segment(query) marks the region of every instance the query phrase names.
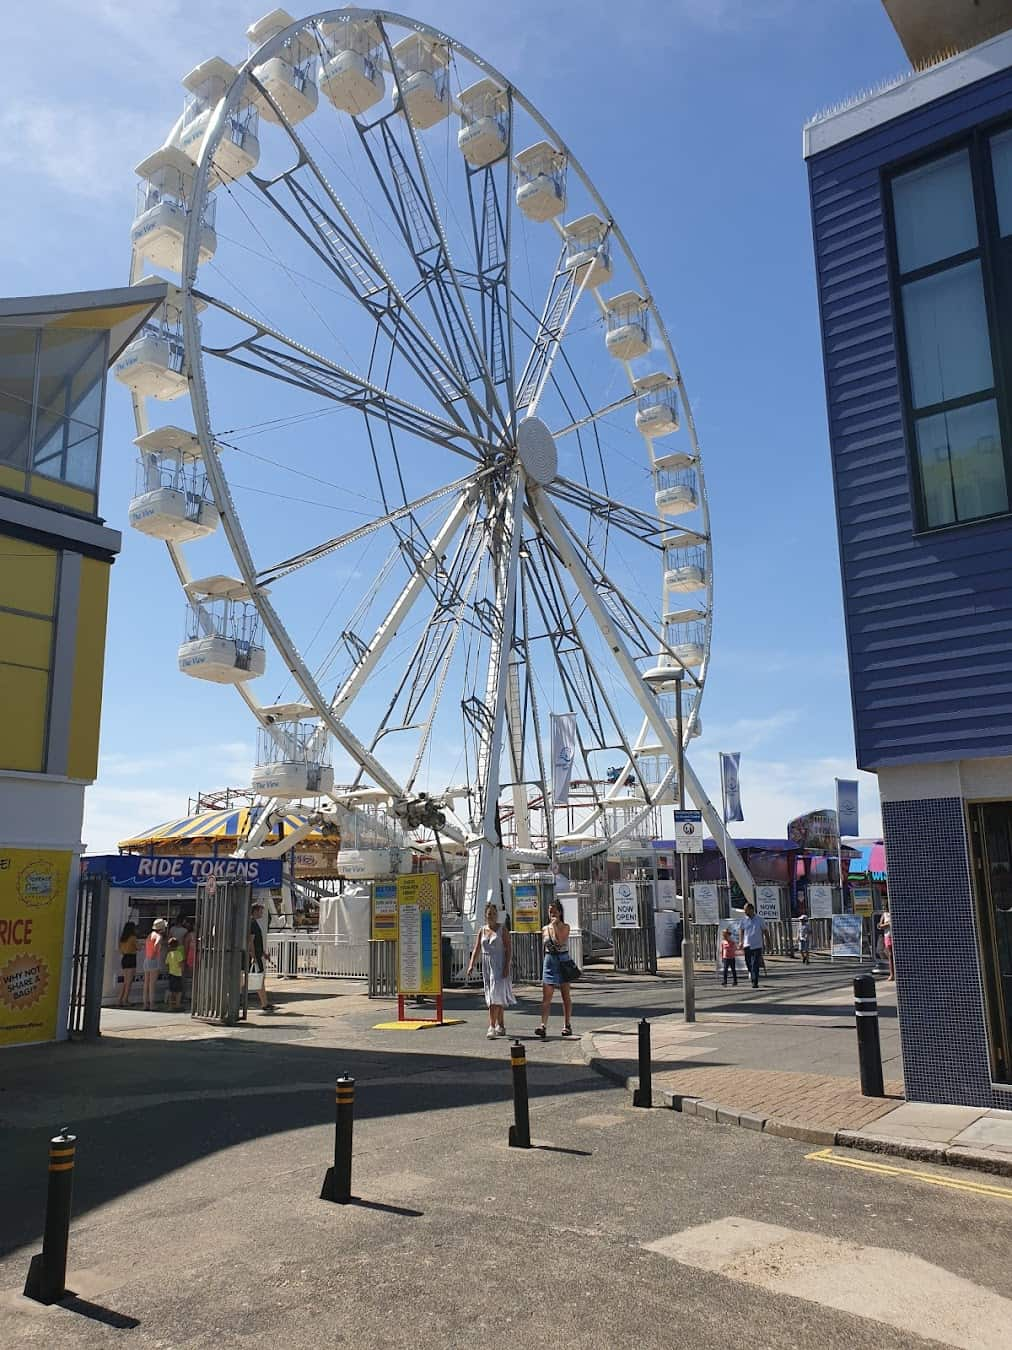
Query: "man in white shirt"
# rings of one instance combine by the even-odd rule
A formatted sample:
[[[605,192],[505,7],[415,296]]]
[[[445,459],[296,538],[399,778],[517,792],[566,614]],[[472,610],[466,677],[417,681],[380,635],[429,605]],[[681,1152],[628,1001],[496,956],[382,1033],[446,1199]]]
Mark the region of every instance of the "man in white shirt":
[[[744,957],[753,989],[759,987],[759,973],[763,952],[763,921],[757,916],[751,902],[744,906],[744,918],[741,923],[740,931]]]

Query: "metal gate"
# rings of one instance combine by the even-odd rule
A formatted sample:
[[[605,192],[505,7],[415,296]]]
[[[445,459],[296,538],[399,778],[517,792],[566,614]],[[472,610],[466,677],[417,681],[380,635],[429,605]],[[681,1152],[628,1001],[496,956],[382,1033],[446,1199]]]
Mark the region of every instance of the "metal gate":
[[[195,957],[191,1017],[235,1026],[247,1013],[247,956],[251,919],[251,886],[243,882],[227,881],[198,886],[196,902]]]
[[[67,1019],[68,1034],[73,1038],[95,1039],[99,1036],[105,959],[106,931],[108,916],[109,883],[107,876],[86,874],[81,878],[78,890]]]

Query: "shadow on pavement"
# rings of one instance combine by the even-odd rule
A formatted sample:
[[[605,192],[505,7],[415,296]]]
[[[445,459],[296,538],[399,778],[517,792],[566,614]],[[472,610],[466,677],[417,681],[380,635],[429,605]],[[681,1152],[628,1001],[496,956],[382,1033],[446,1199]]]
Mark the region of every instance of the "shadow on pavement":
[[[263,1140],[265,1166],[277,1161],[270,1137],[315,1126],[333,1128],[333,1081],[345,1072],[359,1080],[355,1104],[356,1121],[510,1101],[512,1089],[508,1042],[498,1057],[311,1046],[246,1039],[210,1039],[175,1041],[117,1041],[84,1047],[57,1044],[8,1067],[0,1097],[0,1120],[6,1144],[0,1156],[0,1194],[18,1201],[0,1206],[0,1256],[39,1237],[43,1225],[49,1136],[65,1123],[78,1135],[73,1208],[77,1217],[154,1179],[234,1146]],[[537,1060],[527,1061],[530,1099],[600,1090],[600,1082],[582,1065]]]

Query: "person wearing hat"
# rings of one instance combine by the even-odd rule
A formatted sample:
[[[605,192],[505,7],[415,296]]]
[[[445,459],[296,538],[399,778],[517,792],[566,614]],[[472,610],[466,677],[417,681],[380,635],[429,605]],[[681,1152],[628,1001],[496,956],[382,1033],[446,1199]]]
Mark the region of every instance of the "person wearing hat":
[[[143,972],[143,1009],[149,1011],[154,1010],[156,987],[166,940],[167,922],[163,919],[155,919],[152,929],[145,941]]]

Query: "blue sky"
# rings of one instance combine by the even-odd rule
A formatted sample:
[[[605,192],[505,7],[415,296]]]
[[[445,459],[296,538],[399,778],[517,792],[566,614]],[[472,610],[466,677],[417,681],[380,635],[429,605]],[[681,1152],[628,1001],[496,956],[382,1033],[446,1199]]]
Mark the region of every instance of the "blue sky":
[[[510,76],[571,144],[629,236],[667,321],[692,398],[705,459],[712,517],[716,581],[714,653],[704,707],[705,734],[692,748],[696,769],[715,792],[717,750],[741,749],[746,834],[781,834],[789,814],[831,803],[834,775],[849,776],[854,766],[801,127],[811,113],[903,70],[906,61],[878,0],[813,5],[803,0],[626,0],[625,4],[431,1],[409,12],[462,40]],[[245,27],[260,15],[256,0],[153,0],[141,9],[125,0],[44,0],[8,14],[7,98],[0,113],[0,153],[9,206],[0,219],[0,294],[69,291],[126,283],[137,162],[161,142],[182,105],[181,75],[208,55],[243,56]],[[185,810],[187,794],[248,778],[254,739],[249,716],[234,695],[186,679],[175,670],[184,606],[163,549],[125,527],[133,481],[132,417],[126,392],[110,382],[101,505],[108,522],[124,529],[124,550],[113,572],[100,781],[89,793],[85,839],[93,850]],[[879,829],[874,779],[862,781],[863,832]]]

